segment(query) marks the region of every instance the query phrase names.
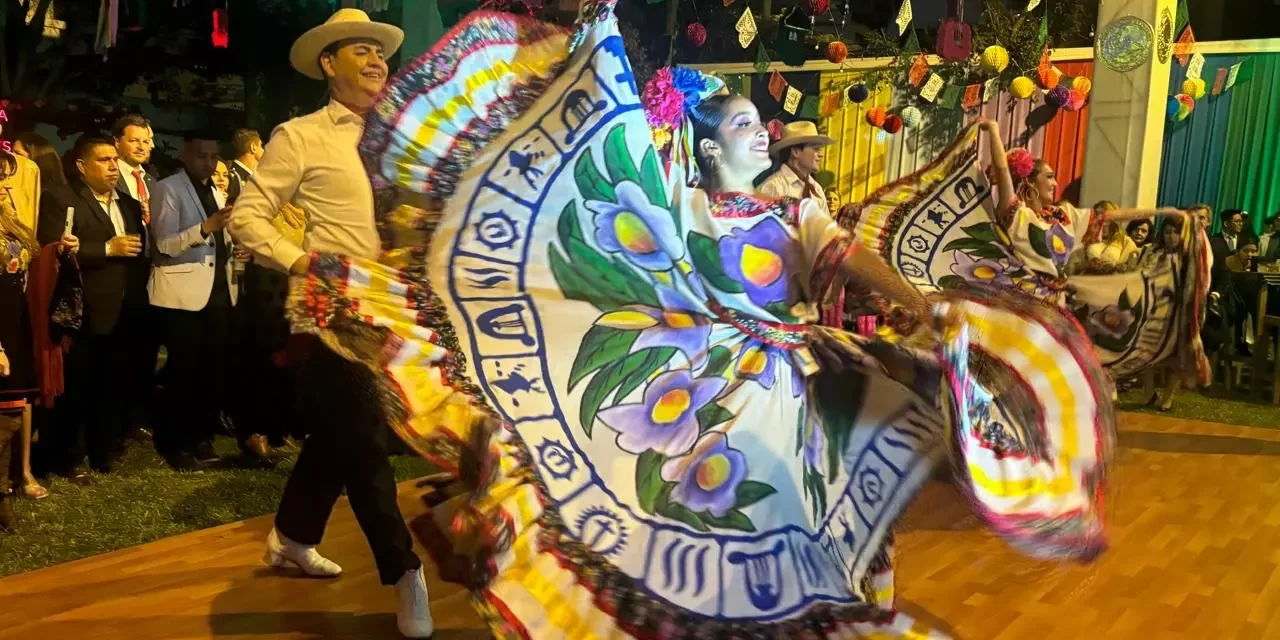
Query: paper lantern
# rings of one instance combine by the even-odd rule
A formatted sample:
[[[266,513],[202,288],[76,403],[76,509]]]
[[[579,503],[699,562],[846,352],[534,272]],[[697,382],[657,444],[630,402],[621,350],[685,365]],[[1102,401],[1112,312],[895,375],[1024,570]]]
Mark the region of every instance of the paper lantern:
[[[1192,108],[1183,103],[1179,103],[1179,108],[1175,116],[1175,121],[1182,121],[1189,117],[1192,111]]]
[[[904,127],[908,129],[912,129],[918,126],[922,120],[922,114],[920,110],[913,106],[907,106],[901,110],[899,115]]]
[[[1187,78],[1182,84],[1182,93],[1191,96],[1195,101],[1203,98],[1206,92],[1206,84],[1204,80],[1199,78]]]
[[[1070,99],[1070,89],[1064,86],[1058,86],[1047,92],[1046,97],[1047,102],[1052,105],[1061,108],[1067,106]]]
[[[827,13],[830,9],[830,0],[809,0],[810,15],[815,16]]]
[[[1179,102],[1187,108],[1188,112],[1194,110],[1195,104],[1194,98],[1189,95],[1185,94],[1178,94],[1176,97]]]
[[[1178,113],[1181,106],[1180,102],[1176,97],[1170,96],[1167,101],[1166,108],[1166,117],[1170,120],[1174,120]]]
[[[981,62],[983,70],[990,74],[998,74],[1004,71],[1007,67],[1009,63],[1009,55],[1007,50],[1003,47],[999,45],[993,45],[986,48],[981,57]]]
[[[828,44],[826,51],[826,58],[833,63],[838,64],[844,61],[848,55],[848,48],[846,44],[841,41],[836,40]]]
[[[865,85],[857,84],[849,87],[847,91],[847,98],[851,103],[858,104],[863,102],[869,98],[869,91]]]
[[[879,107],[875,107],[867,111],[866,117],[867,123],[874,127],[882,127],[885,123],[887,118],[886,109]]]
[[[1067,110],[1073,112],[1078,111],[1084,107],[1087,99],[1086,95],[1075,89],[1071,89],[1069,92],[1069,98],[1066,107]]]
[[[1086,96],[1091,92],[1092,84],[1090,78],[1083,76],[1076,76],[1071,83],[1071,89],[1077,91]]]
[[[1060,84],[1062,73],[1055,67],[1051,66],[1038,71],[1038,76],[1040,81],[1040,85],[1046,90],[1051,90],[1056,88]]]
[[[708,35],[707,30],[704,25],[698,22],[693,22],[687,26],[686,34],[689,41],[696,47],[702,47],[706,42]]]
[[[895,134],[902,130],[904,123],[901,117],[895,114],[891,114],[886,117],[882,128],[889,134]]]
[[[1009,87],[1010,92],[1016,99],[1029,99],[1036,89],[1035,83],[1031,79],[1024,76],[1019,76],[1012,81]]]

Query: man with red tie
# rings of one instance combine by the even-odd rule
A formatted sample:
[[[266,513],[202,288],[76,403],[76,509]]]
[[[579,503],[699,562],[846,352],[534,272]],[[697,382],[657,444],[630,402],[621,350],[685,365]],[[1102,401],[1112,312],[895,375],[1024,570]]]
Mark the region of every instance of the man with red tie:
[[[119,179],[116,189],[121,198],[134,201],[141,207],[143,225],[149,228],[151,221],[151,194],[155,186],[155,179],[144,166],[149,162],[154,145],[152,128],[148,120],[137,113],[120,117],[114,122],[111,131],[118,157]],[[127,351],[133,363],[128,399],[130,404],[128,421],[123,435],[134,440],[148,440],[150,436],[148,411],[154,384],[154,373],[159,349],[158,332],[150,330],[156,323],[147,320],[148,329],[134,334],[135,342]],[[150,255],[149,248],[144,248],[144,255]]]
[[[150,122],[138,114],[130,114],[117,119],[112,128],[112,133],[119,158],[120,180],[117,189],[122,196],[127,196],[140,204],[143,210],[144,220],[149,222],[150,195],[155,183],[154,177],[149,174],[144,165],[149,161],[152,150]]]

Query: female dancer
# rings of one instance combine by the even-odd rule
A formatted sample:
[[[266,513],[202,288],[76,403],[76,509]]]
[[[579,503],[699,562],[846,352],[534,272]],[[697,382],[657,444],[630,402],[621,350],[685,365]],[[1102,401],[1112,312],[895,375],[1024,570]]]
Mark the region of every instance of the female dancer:
[[[1013,248],[1028,270],[1037,275],[1045,288],[1060,293],[1066,290],[1064,267],[1073,252],[1099,240],[1104,224],[1108,222],[1119,223],[1156,217],[1172,217],[1185,218],[1185,213],[1176,209],[1146,210],[1137,209],[1081,210],[1068,203],[1055,203],[1058,186],[1053,168],[1042,159],[1034,159],[1028,150],[1020,149],[1007,153],[995,121],[984,121],[981,126],[988,135],[994,186],[996,191],[996,220],[1008,234]],[[1066,296],[1056,295],[1052,298],[1060,304],[1067,304]]]
[[[1099,394],[1103,376],[1074,326],[1059,315],[954,297],[941,340],[926,329],[896,345],[817,326],[817,306],[848,277],[929,318],[927,301],[856,243],[812,202],[762,200],[751,194],[753,178],[768,167],[766,130],[748,99],[718,94],[723,85],[692,71],[663,72],[645,93],[645,117],[608,3],[587,2],[575,34],[510,15],[477,13],[391,82],[371,116],[361,148],[376,185],[409,189],[444,202],[437,212],[400,207],[379,219],[388,249],[379,262],[316,254],[306,280],[295,283],[289,304],[295,330],[316,333],[337,352],[373,369],[390,422],[408,444],[464,480],[468,492],[414,527],[436,554],[467,556],[442,566],[468,568],[479,606],[502,637],[556,638],[831,637],[923,637],[931,632],[916,621],[880,609],[867,574],[889,529],[944,447],[953,448],[965,488],[985,521],[1028,554],[1089,559],[1102,547],[1098,500],[1113,418]],[[968,326],[986,356],[980,371],[969,372]],[[456,347],[441,335],[450,328],[459,334]]]
[[[1185,351],[1183,357],[1165,361],[1163,365],[1150,368],[1144,374],[1144,395],[1147,406],[1153,405],[1160,399],[1159,408],[1163,413],[1171,410],[1176,393],[1186,380],[1188,385],[1194,384],[1195,374],[1195,363],[1185,360]],[[1178,260],[1186,253],[1186,247],[1190,240],[1190,230],[1193,226],[1178,218],[1168,218],[1162,224],[1157,238],[1143,249],[1138,261],[1138,268],[1145,271],[1153,271]],[[1165,381],[1163,398],[1161,401],[1156,386],[1157,374],[1163,374]]]

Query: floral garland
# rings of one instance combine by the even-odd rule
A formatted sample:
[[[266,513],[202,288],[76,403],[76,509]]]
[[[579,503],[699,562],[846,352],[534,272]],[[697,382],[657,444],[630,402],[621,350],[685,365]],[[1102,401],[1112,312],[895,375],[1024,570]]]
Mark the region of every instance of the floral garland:
[[[684,67],[666,67],[658,70],[645,86],[641,95],[647,120],[653,135],[655,146],[661,154],[668,169],[674,164],[682,168],[689,184],[697,184],[701,177],[694,156],[692,123],[687,114],[708,98],[725,90],[724,80]]]

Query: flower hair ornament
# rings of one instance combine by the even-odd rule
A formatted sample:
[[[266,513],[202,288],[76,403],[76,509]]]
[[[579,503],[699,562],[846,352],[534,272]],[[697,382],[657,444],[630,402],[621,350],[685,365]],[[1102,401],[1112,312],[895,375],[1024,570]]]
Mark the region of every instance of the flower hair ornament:
[[[725,83],[720,79],[685,67],[665,67],[658,70],[644,87],[641,97],[656,148],[661,155],[668,170],[675,164],[683,170],[688,185],[696,185],[701,178],[694,155],[692,122],[687,113],[708,98],[725,90]]]
[[[1016,184],[1027,179],[1032,175],[1035,165],[1035,160],[1031,152],[1023,148],[1017,148],[1007,153],[1006,160],[1012,180]]]

